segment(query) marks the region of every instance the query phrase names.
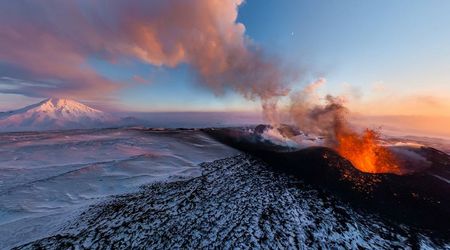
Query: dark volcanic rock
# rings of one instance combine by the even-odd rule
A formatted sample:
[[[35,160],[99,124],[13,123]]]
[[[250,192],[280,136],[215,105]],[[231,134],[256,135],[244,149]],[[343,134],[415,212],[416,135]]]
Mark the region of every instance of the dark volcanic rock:
[[[417,149],[417,153],[423,156],[431,163],[429,167],[421,171],[405,175],[364,173],[355,168],[352,164],[333,150],[325,147],[313,147],[295,151],[290,150],[263,140],[254,139],[257,135],[238,129],[205,130],[204,131],[216,139],[228,145],[262,159],[266,163],[274,170],[294,175],[321,188],[325,189],[357,206],[367,208],[401,222],[433,230],[450,237],[450,181],[450,156],[432,148],[423,148]]]
[[[271,127],[273,126],[262,124],[258,125],[254,128],[254,133],[257,134],[262,134],[266,131],[273,128]]]
[[[234,157],[202,164],[204,171],[201,177],[176,182],[155,184],[143,188],[141,192],[120,196],[108,202],[91,208],[56,235],[18,247],[18,249],[82,249],[86,248],[115,249],[143,248],[160,249],[202,249],[225,248],[251,249],[260,248],[268,249],[329,248],[354,249],[360,248],[379,249],[431,247],[435,248],[450,247],[448,240],[436,238],[425,231],[419,231],[407,226],[397,226],[375,215],[353,208],[326,191],[321,191],[291,176],[270,170],[264,163],[249,156],[242,155]]]

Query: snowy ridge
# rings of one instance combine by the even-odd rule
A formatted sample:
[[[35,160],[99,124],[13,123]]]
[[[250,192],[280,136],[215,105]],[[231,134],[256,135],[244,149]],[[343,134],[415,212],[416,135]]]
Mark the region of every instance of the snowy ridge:
[[[163,131],[151,131],[134,129],[108,129],[78,130],[50,132],[0,133],[0,201],[0,249],[6,249],[51,235],[55,232],[68,220],[91,205],[111,196],[138,191],[140,186],[157,182],[175,181],[181,178],[189,178],[201,175],[200,163],[238,154],[238,152],[213,140],[197,130]]]
[[[202,176],[170,183],[158,183],[143,187],[140,192],[118,196],[111,200],[90,208],[56,234],[20,246],[15,249],[59,249],[63,248],[84,249],[125,249],[144,248],[167,249],[302,249],[388,249],[397,248],[428,249],[449,248],[449,242],[445,239],[434,239],[425,233],[406,226],[393,224],[373,214],[354,209],[326,192],[316,189],[294,178],[267,170],[265,164],[247,155],[241,155],[201,164],[203,171]]]
[[[49,98],[39,103],[28,106],[17,110],[0,113],[0,131],[37,131],[48,130],[71,129],[86,128],[105,127],[119,121],[111,115],[102,111],[89,107],[81,103],[69,99]]]

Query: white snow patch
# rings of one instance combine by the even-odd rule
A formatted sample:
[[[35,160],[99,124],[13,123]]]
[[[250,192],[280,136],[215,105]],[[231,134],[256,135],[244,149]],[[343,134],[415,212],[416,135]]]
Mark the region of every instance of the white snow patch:
[[[35,104],[16,110],[2,113],[0,116],[0,131],[6,131],[10,132],[17,131],[37,131],[48,130],[71,129],[102,127],[112,126],[111,125],[120,121],[120,120],[107,113],[87,106],[78,102],[68,99],[50,98],[39,103]]]
[[[234,155],[238,152],[215,141],[198,131],[156,132],[141,130],[113,129],[96,130],[0,134],[0,201],[0,249],[18,243],[45,236],[55,230],[72,216],[89,206],[111,196],[135,191],[142,185],[156,182],[177,180],[201,175],[200,163]]]

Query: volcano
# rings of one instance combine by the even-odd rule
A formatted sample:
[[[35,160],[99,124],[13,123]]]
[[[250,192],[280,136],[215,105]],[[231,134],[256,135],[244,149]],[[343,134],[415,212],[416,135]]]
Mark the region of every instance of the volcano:
[[[50,98],[41,102],[16,110],[0,113],[0,131],[6,132],[23,131],[34,131],[51,130],[72,129],[106,127],[119,121],[120,120],[107,113],[90,107],[74,100],[57,98]]]
[[[419,168],[415,165],[413,160],[405,161],[402,166],[404,174],[382,173],[371,173],[363,172],[354,166],[352,162],[342,156],[336,151],[330,148],[321,146],[309,147],[298,149],[282,146],[264,138],[261,134],[264,130],[261,125],[253,129],[228,128],[218,129],[205,129],[206,133],[225,144],[257,157],[269,165],[273,170],[290,174],[328,191],[340,197],[354,205],[383,215],[396,221],[431,230],[450,236],[448,222],[450,218],[450,155],[430,147],[402,148],[410,154],[427,162],[428,164]],[[285,128],[280,133],[285,133]]]

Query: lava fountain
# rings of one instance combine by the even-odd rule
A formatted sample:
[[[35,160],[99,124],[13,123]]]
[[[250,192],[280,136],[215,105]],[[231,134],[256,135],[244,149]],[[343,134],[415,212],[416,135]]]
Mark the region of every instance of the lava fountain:
[[[335,148],[339,154],[348,160],[360,171],[368,173],[388,173],[401,174],[400,168],[396,159],[392,152],[387,148],[380,145],[380,133],[374,130],[366,129],[360,134],[347,129],[337,129],[335,136],[337,143]]]
[[[291,100],[292,104],[290,111],[291,118],[296,126],[307,133],[316,134],[320,134],[326,138],[326,146],[334,149],[342,156],[348,160],[359,170],[366,173],[387,173],[402,174],[399,162],[391,151],[381,144],[381,137],[379,132],[371,129],[366,129],[361,133],[352,127],[348,119],[347,115],[350,111],[344,106],[345,98],[328,95],[324,98],[326,105],[321,105],[309,100],[312,92],[308,86],[304,91],[294,96]]]

